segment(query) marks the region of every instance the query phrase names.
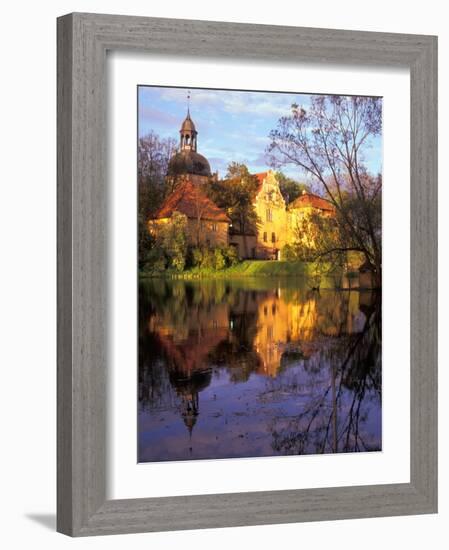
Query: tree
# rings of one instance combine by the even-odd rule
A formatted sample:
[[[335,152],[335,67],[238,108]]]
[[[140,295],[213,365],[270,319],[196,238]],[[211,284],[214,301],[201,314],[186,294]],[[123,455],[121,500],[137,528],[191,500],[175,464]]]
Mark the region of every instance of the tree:
[[[295,165],[306,171],[321,188],[336,210],[335,218],[338,228],[331,242],[323,248],[317,247],[316,256],[344,254],[350,251],[359,251],[363,254],[376,275],[380,286],[382,259],[381,234],[381,197],[382,179],[380,175],[374,176],[368,173],[364,160],[364,152],[371,138],[381,134],[381,98],[334,96],[314,96],[308,111],[296,104],[292,105],[290,115],[279,118],[277,127],[270,132],[271,142],[268,147],[272,166]]]
[[[199,247],[200,246],[203,228],[203,219],[204,215],[207,211],[208,207],[208,203],[206,194],[198,187],[194,187],[191,197],[192,202],[194,207],[195,217],[195,236],[196,246]]]
[[[178,271],[183,271],[185,266],[187,256],[188,248],[187,221],[186,215],[175,211],[172,216],[170,223],[165,224],[158,233],[158,244],[168,258],[169,260],[169,265]]]
[[[138,140],[137,162],[138,166],[138,179],[139,211],[146,220],[155,212],[162,202],[167,193],[165,178],[167,174],[168,166],[170,159],[176,151],[177,143],[173,138],[162,138],[152,131]]]
[[[154,263],[152,249],[154,241],[149,233],[147,223],[160,206],[166,194],[165,178],[169,161],[176,148],[176,141],[171,138],[163,139],[152,131],[138,140],[137,160],[138,164],[138,240],[139,268]]]
[[[148,262],[150,252],[154,244],[154,240],[148,229],[147,220],[143,216],[141,212],[138,212],[138,261],[139,269],[142,269],[144,265]]]
[[[239,163],[233,162],[228,167],[225,179],[217,181],[211,181],[207,188],[207,192],[210,199],[214,201],[219,207],[225,209],[232,222],[233,229],[238,232],[244,234],[256,234],[259,221],[253,205],[258,186],[258,182],[257,177],[249,173],[247,166]]]
[[[297,182],[297,181],[287,176],[281,171],[277,171],[275,175],[279,185],[281,193],[287,205],[292,202],[303,193],[303,191],[309,192],[310,190],[308,186],[304,183]]]

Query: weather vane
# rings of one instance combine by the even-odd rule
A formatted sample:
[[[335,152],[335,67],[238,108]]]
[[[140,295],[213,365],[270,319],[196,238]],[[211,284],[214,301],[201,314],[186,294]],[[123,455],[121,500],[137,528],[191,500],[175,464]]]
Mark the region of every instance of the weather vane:
[[[188,113],[190,113],[190,100],[191,94],[190,90],[188,90],[187,95],[187,99]]]

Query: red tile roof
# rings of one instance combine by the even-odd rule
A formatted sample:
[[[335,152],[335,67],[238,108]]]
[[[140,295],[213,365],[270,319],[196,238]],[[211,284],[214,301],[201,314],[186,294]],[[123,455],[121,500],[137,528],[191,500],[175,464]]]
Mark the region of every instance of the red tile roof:
[[[314,208],[331,212],[335,212],[335,208],[333,204],[329,201],[317,195],[310,193],[305,192],[293,201],[289,206],[290,209],[300,208],[307,207],[314,207]]]
[[[186,181],[178,186],[165,200],[155,216],[155,219],[170,218],[175,211],[185,214],[189,218],[196,219],[200,216],[204,220],[229,222],[231,221],[224,210],[220,209],[213,201],[209,199],[201,189],[190,181]]]
[[[261,173],[257,173],[253,175],[256,176],[258,181],[258,185],[257,192],[258,194],[262,188],[263,182],[267,175],[267,172],[263,172]]]

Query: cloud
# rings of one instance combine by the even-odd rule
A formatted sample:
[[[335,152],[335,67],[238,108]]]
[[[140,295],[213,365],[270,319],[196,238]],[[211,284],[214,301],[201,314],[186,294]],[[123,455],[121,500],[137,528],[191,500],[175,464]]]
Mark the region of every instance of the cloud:
[[[218,106],[222,112],[223,111],[232,115],[245,114],[252,114],[258,117],[271,116],[275,115],[279,117],[288,113],[292,102],[298,99],[297,94],[290,94],[262,92],[245,92],[220,90],[192,89],[190,103],[192,111],[197,111],[208,110]],[[165,101],[181,103],[187,104],[187,89],[167,88],[161,89],[160,98]]]
[[[268,165],[268,157],[264,154],[263,153],[248,161],[251,163],[249,164],[260,165]]]
[[[170,127],[171,128],[176,129],[179,124],[179,122],[176,117],[168,112],[159,110],[150,106],[140,103],[139,106],[139,121],[148,123],[157,124]]]

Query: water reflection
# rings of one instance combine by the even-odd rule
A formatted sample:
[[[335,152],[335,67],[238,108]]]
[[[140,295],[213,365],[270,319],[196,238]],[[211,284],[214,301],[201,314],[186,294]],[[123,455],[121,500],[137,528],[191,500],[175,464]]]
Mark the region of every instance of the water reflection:
[[[266,279],[187,281],[148,280],[139,285],[139,462],[149,461],[366,451],[381,450],[381,318],[380,298],[376,293],[352,291],[311,291],[300,281],[293,279],[278,281]]]

